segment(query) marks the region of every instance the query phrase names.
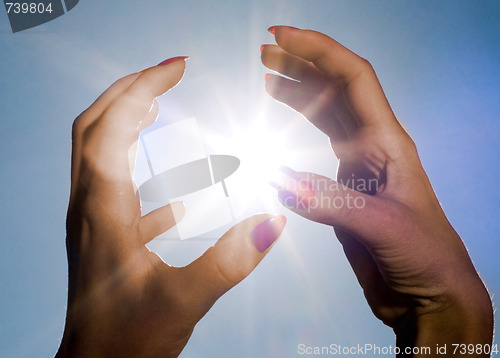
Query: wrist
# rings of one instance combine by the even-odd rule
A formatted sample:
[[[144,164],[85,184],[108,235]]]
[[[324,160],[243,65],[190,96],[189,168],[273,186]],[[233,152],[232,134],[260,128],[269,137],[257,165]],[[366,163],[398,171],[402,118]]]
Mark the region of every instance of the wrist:
[[[397,345],[400,349],[402,354],[397,356],[419,356],[419,354],[403,354],[411,351],[406,348],[414,349],[413,353],[420,351],[422,356],[430,354],[445,357],[449,356],[478,357],[489,357],[493,335],[493,311],[491,302],[488,292],[478,277],[473,284],[465,285],[467,289],[453,289],[454,293],[449,293],[437,299],[427,307],[420,307],[407,314],[394,329],[397,339]],[[422,354],[426,349],[430,350],[426,354]]]

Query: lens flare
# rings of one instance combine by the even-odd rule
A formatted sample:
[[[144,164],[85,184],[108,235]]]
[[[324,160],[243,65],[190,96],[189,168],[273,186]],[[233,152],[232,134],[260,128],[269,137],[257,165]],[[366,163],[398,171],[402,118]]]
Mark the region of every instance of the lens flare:
[[[260,117],[247,126],[233,127],[231,135],[226,137],[215,135],[205,139],[211,142],[210,147],[217,148],[217,152],[229,153],[240,159],[240,166],[237,180],[239,201],[243,202],[247,210],[269,210],[278,205],[275,189],[269,183],[277,182],[277,178],[282,175],[280,167],[284,165],[293,165],[295,154],[287,141],[286,133],[272,128],[267,122],[264,117]]]

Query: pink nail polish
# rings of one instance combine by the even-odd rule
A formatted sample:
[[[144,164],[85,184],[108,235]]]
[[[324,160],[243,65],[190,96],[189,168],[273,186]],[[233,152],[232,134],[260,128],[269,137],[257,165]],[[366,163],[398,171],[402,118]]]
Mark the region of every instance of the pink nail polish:
[[[272,26],[268,28],[268,30],[271,34],[275,35],[276,30],[276,26]],[[299,30],[301,29],[292,26],[280,25],[280,27],[282,27],[295,30]]]
[[[286,217],[282,215],[278,215],[270,218],[262,222],[255,227],[251,233],[250,237],[254,245],[259,252],[263,252],[267,250],[278,238],[283,230],[286,223]]]
[[[307,208],[306,204],[298,198],[296,194],[292,192],[282,188],[278,190],[278,199],[280,203],[284,206],[288,208],[292,208],[303,209]]]
[[[168,59],[163,61],[156,66],[162,66],[167,65],[174,62],[182,60],[185,60],[189,58],[189,56],[180,56],[171,58]]]
[[[272,75],[268,73],[267,72],[264,76],[264,80],[267,81]]]
[[[264,48],[264,45],[262,45],[261,44],[260,49],[261,54]]]
[[[282,205],[288,208],[294,208],[302,210],[306,209],[312,205],[316,195],[311,183],[304,180],[294,181],[296,180],[291,180],[286,182],[283,186],[279,188],[278,193],[278,199]]]
[[[313,184],[306,180],[301,178],[301,176],[294,170],[285,166],[280,167],[280,169],[286,176],[278,185],[278,200],[286,207],[299,209],[303,210],[311,206],[314,202],[316,195]]]

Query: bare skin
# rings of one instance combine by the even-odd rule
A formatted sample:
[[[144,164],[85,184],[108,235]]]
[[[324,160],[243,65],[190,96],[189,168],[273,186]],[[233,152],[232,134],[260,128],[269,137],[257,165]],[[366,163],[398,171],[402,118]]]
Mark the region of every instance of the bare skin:
[[[373,69],[369,63],[324,34],[282,26],[269,29],[275,36],[277,45],[265,45],[262,50],[262,61],[265,66],[295,80],[290,80],[277,75],[267,76],[266,88],[270,95],[301,113],[312,123],[329,137],[334,152],[339,161],[337,181],[310,173],[292,173],[290,181],[296,181],[296,185],[284,184],[279,194],[289,208],[307,219],[333,226],[374,314],[387,325],[394,329],[399,347],[434,347],[448,343],[450,357],[452,344],[492,344],[493,312],[489,295],[476,271],[460,238],[450,224],[441,208],[419,159],[415,145],[394,116]],[[469,355],[476,357],[489,355],[484,353]]]
[[[174,203],[142,217],[131,174],[135,153],[134,149],[141,130],[153,123],[158,113],[155,98],[177,84],[184,73],[185,62],[180,58],[122,78],[114,84],[75,120],[73,131],[72,182],[67,221],[67,245],[69,268],[69,294],[66,324],[62,342],[56,357],[177,357],[185,346],[195,326],[220,296],[247,276],[268,252],[285,225],[285,217],[266,214],[255,215],[234,226],[217,243],[191,264],[181,268],[171,267],[146,248],[145,244],[174,225],[185,214],[182,203]]]
[[[266,66],[298,81],[293,81],[274,75],[267,79],[266,88],[273,97],[302,113],[330,138],[335,155],[340,160],[337,181],[354,180],[350,188],[317,174],[289,172],[290,180],[280,191],[280,199],[295,212],[308,219],[333,226],[374,314],[395,331],[399,347],[433,347],[437,344],[490,344],[492,339],[493,316],[490,298],[472,263],[460,238],[455,232],[440,207],[418,157],[414,143],[395,118],[374,72],[369,63],[326,36],[317,32],[280,26],[274,28],[277,45],[263,46],[262,61]],[[251,217],[232,228],[200,258],[184,268],[171,267],[146,248],[145,244],[175,224],[183,214],[183,205],[174,203],[142,217],[131,174],[139,132],[155,120],[158,109],[155,98],[179,83],[185,68],[184,60],[176,60],[125,77],[114,84],[91,106],[76,119],[73,130],[72,181],[67,223],[67,242],[69,269],[69,292],[66,325],[61,345],[56,357],[175,357],[181,352],[198,322],[221,295],[247,276],[269,251],[285,225],[285,217],[263,214]],[[331,203],[339,199],[363,204],[361,208],[323,204],[324,197]],[[256,228],[266,223],[266,242],[254,242]],[[376,187],[360,188],[355,184],[375,179]]]

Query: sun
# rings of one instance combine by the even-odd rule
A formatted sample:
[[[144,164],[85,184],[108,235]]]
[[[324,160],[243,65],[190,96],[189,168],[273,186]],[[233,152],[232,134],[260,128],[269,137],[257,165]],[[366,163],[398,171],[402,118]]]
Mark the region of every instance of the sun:
[[[270,126],[264,115],[256,118],[251,124],[244,126],[234,126],[230,135],[226,137],[218,135],[205,139],[215,142],[216,151],[220,153],[233,155],[240,160],[240,166],[232,179],[228,180],[229,189],[234,194],[237,206],[246,211],[253,210],[271,210],[277,206],[276,191],[270,183],[277,182],[280,175],[280,168],[284,165],[293,165],[296,154],[287,139],[285,130],[279,130]]]

